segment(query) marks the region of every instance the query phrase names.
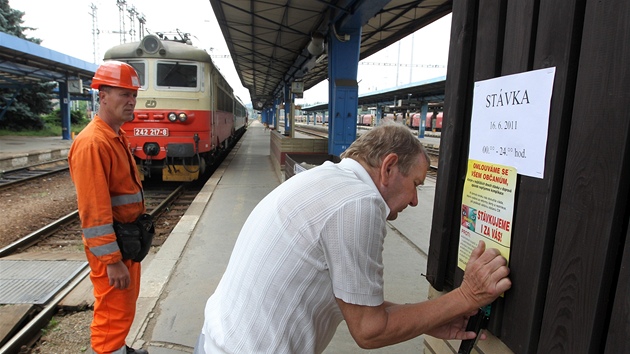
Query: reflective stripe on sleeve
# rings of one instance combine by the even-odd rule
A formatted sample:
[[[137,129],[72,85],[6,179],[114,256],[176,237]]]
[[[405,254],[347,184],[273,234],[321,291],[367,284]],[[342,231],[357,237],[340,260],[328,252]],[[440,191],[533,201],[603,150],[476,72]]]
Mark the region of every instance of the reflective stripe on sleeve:
[[[89,228],[84,228],[83,231],[84,237],[87,239],[93,238],[114,233],[114,231],[113,224],[105,224],[107,225],[102,225]]]
[[[117,251],[119,251],[119,247],[116,241],[110,243],[103,245],[89,248],[92,253],[93,254],[98,257],[101,256],[113,253]]]
[[[111,201],[112,207],[140,202],[143,200],[142,197],[142,193],[141,191],[132,195],[122,195],[116,196],[111,198]]]

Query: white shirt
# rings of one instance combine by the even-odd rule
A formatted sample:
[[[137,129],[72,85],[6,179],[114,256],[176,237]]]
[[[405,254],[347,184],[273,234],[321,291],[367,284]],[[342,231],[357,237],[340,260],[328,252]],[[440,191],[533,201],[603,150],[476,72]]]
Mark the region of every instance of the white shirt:
[[[294,176],[282,184],[264,198],[251,213],[240,232],[227,268],[215,292],[207,301],[202,335],[210,342],[205,347],[217,346],[230,353],[321,353],[329,343],[343,318],[335,298],[357,305],[377,306],[383,303],[382,252],[389,209],[367,172],[359,163],[351,159],[344,159],[339,164],[327,163]]]

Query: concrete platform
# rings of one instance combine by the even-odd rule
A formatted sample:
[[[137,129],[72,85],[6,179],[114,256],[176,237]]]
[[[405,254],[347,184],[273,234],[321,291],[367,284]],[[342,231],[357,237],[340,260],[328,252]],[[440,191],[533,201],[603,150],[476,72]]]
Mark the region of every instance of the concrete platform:
[[[36,137],[14,136],[0,136],[0,171],[5,170],[10,170],[52,160],[67,157],[72,141],[73,140],[64,140],[60,137]]]
[[[206,185],[157,254],[149,261],[144,262],[140,297],[136,319],[126,343],[147,348],[151,354],[191,353],[202,326],[205,303],[216,287],[226,267],[234,244],[241,227],[249,213],[262,198],[281,182],[273,169],[270,154],[270,136],[259,122],[255,121],[213,177]],[[435,186],[430,180],[425,186],[418,187],[419,207],[406,209],[395,221],[390,222],[384,250],[384,270],[386,300],[401,303],[421,301],[427,298],[429,284],[422,275],[426,270],[426,260]],[[342,323],[325,353],[356,353],[367,352],[356,345],[348,332],[346,324]],[[422,353],[424,349],[423,338],[419,337],[411,341],[378,350],[371,350],[370,353]]]

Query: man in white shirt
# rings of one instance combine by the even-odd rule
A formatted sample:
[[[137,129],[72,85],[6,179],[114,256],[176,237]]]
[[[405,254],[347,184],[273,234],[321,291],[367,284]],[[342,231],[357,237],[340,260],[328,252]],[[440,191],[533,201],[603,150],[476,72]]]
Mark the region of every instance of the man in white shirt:
[[[401,342],[426,333],[439,338],[458,339],[473,339],[476,333],[464,331],[468,317],[480,307],[489,303],[511,287],[505,259],[494,249],[488,249],[481,243],[471,256],[462,286],[439,298],[415,304],[399,305],[384,301],[382,252],[387,220],[394,220],[404,208],[418,204],[416,187],[424,183],[430,160],[418,139],[402,124],[386,124],[362,135],[341,155],[342,161],[336,164],[329,162],[296,175],[279,186],[262,200],[251,213],[240,232],[227,268],[216,290],[205,305],[205,322],[194,353],[321,353],[330,342],[340,322],[345,320],[354,339],[361,348],[377,348]]]

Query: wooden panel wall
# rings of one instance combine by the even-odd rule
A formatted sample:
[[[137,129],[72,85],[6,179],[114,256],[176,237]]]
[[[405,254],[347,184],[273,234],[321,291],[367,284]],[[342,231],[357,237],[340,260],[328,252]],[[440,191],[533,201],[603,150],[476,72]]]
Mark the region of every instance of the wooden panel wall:
[[[627,243],[630,187],[630,51],[630,1],[568,0],[455,0],[453,4],[451,42],[446,87],[444,126],[441,145],[440,163],[427,270],[429,282],[438,290],[449,290],[460,283],[462,274],[456,267],[461,197],[468,153],[471,106],[474,81],[549,67],[556,67],[548,133],[544,179],[519,176],[512,239],[511,264],[513,287],[493,311],[490,330],[517,353],[624,353],[630,330],[630,247]]]
[[[629,179],[628,141],[630,128],[628,105],[630,101],[630,48],[628,44],[630,33],[630,2],[587,0],[575,93],[557,228],[538,352],[543,353],[565,352],[570,353],[602,353],[608,332],[612,300],[618,280],[622,285],[630,279],[617,279],[620,262],[620,254],[627,230]],[[601,117],[601,124],[593,125],[593,117]]]
[[[630,277],[630,244],[628,241],[630,238],[630,225],[626,224],[626,241],[624,249],[623,256],[618,279],[626,281],[620,281],[617,286],[608,332],[607,341],[605,349],[605,354],[618,354],[628,350],[628,338],[630,338],[630,281],[627,281]]]
[[[535,353],[537,346],[544,307],[544,302],[555,235],[566,155],[566,148],[574,98],[575,82],[581,37],[582,15],[584,11],[584,1],[572,1],[543,0],[518,2],[521,6],[527,2],[527,9],[515,9],[509,13],[508,22],[518,24],[519,29],[508,31],[511,35],[506,37],[506,48],[502,75],[547,67],[557,67],[550,110],[544,179],[540,179],[524,176],[519,177],[518,199],[515,206],[514,225],[518,226],[513,231],[511,263],[514,285],[511,296],[507,297],[502,322],[518,324],[513,326],[502,326],[500,336],[518,353]],[[520,14],[532,14],[527,17]],[[527,62],[522,58],[530,58]]]
[[[427,269],[427,280],[439,291],[451,289],[453,285],[454,270],[457,264],[457,258],[453,256],[453,247],[457,253],[458,238],[454,236],[456,228],[459,233],[461,198],[461,192],[463,188],[463,177],[467,165],[460,157],[468,154],[468,146],[470,122],[469,118],[472,106],[472,86],[468,85],[472,77],[474,37],[477,12],[477,1],[454,1],[453,6],[448,65],[448,73],[445,86],[445,101],[450,103],[444,106],[444,116],[449,118],[443,120],[439,161],[438,182],[437,191],[440,195],[435,199]]]

